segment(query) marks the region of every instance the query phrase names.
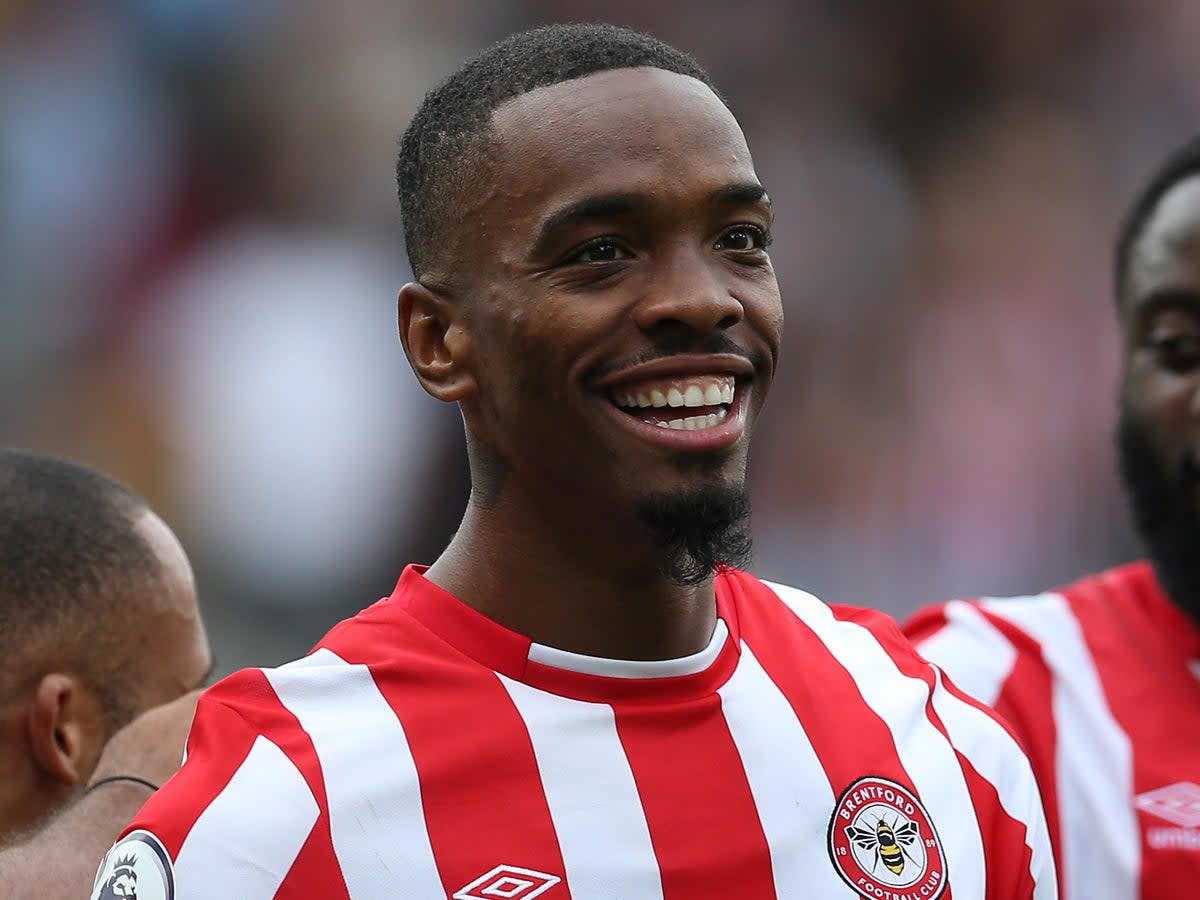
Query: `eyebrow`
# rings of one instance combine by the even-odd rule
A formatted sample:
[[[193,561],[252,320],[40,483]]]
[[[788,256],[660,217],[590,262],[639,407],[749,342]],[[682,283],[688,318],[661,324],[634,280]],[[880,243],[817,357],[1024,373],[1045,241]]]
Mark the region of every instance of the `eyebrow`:
[[[1135,315],[1140,318],[1144,318],[1157,312],[1163,310],[1175,309],[1194,313],[1200,310],[1200,291],[1188,288],[1169,287],[1153,290],[1143,298],[1135,302]]]
[[[711,193],[709,198],[710,202],[725,206],[743,206],[763,203],[768,207],[773,206],[764,186],[755,182],[745,182],[724,186]]]
[[[533,246],[532,255],[538,255],[549,241],[561,230],[594,221],[609,219],[628,215],[647,205],[647,198],[638,195],[623,193],[615,193],[586,197],[557,210],[546,218],[539,227]]]
[[[628,216],[650,206],[650,198],[642,194],[626,193],[612,193],[587,197],[569,204],[546,217],[538,228],[532,247],[531,255],[538,256],[556,234],[562,230],[591,222],[608,220]],[[762,203],[770,208],[771,202],[764,187],[756,182],[740,182],[722,186],[709,194],[707,200],[710,205],[725,207],[749,206]]]

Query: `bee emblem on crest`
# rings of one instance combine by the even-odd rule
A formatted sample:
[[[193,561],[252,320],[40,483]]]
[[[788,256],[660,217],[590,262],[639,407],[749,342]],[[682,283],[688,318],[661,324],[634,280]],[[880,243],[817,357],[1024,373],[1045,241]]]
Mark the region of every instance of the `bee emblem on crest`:
[[[853,825],[846,827],[847,835],[854,844],[867,851],[873,851],[876,857],[876,864],[881,863],[895,875],[901,875],[905,867],[906,859],[916,862],[915,856],[907,850],[920,838],[917,822],[908,821],[897,826],[898,814],[888,823],[886,815],[881,815],[873,828],[864,828]]]
[[[862,897],[895,900],[935,900],[943,894],[949,882],[945,855],[934,824],[918,795],[912,788],[889,778],[868,775],[845,788],[833,809],[828,834],[830,858],[840,877]]]

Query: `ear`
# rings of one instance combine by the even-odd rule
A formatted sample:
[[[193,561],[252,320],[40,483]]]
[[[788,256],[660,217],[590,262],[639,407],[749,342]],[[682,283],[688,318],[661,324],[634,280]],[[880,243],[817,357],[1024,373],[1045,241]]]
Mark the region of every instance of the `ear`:
[[[48,673],[38,682],[28,714],[28,725],[32,755],[35,763],[45,776],[71,787],[82,785],[94,769],[107,736],[107,728],[103,709],[98,697],[75,676],[63,673]]]
[[[477,385],[472,368],[473,356],[470,338],[461,320],[461,312],[457,305],[435,290],[413,281],[402,288],[398,298],[400,339],[414,373],[425,390],[436,399],[448,402],[455,402],[475,393]]]

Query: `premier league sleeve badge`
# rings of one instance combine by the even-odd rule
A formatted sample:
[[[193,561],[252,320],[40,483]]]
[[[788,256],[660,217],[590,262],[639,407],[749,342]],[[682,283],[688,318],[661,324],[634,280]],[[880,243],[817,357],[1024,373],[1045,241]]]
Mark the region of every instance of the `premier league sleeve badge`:
[[[130,833],[111,848],[100,863],[90,900],[174,900],[174,882],[171,861],[160,841],[150,832],[139,830]]]

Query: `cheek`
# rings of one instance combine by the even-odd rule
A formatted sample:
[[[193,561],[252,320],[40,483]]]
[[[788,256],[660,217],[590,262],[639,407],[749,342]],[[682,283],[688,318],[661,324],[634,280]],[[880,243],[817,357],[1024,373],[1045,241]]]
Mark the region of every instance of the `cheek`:
[[[1200,387],[1200,380],[1196,377],[1183,377],[1165,372],[1149,363],[1133,360],[1129,366],[1121,387],[1121,404],[1125,415],[1144,430],[1158,449],[1173,455],[1187,441],[1200,422],[1196,401]]]
[[[764,284],[751,291],[743,291],[741,295],[747,321],[757,334],[761,336],[773,360],[777,360],[784,330],[784,307],[776,284],[772,275],[769,284]]]

